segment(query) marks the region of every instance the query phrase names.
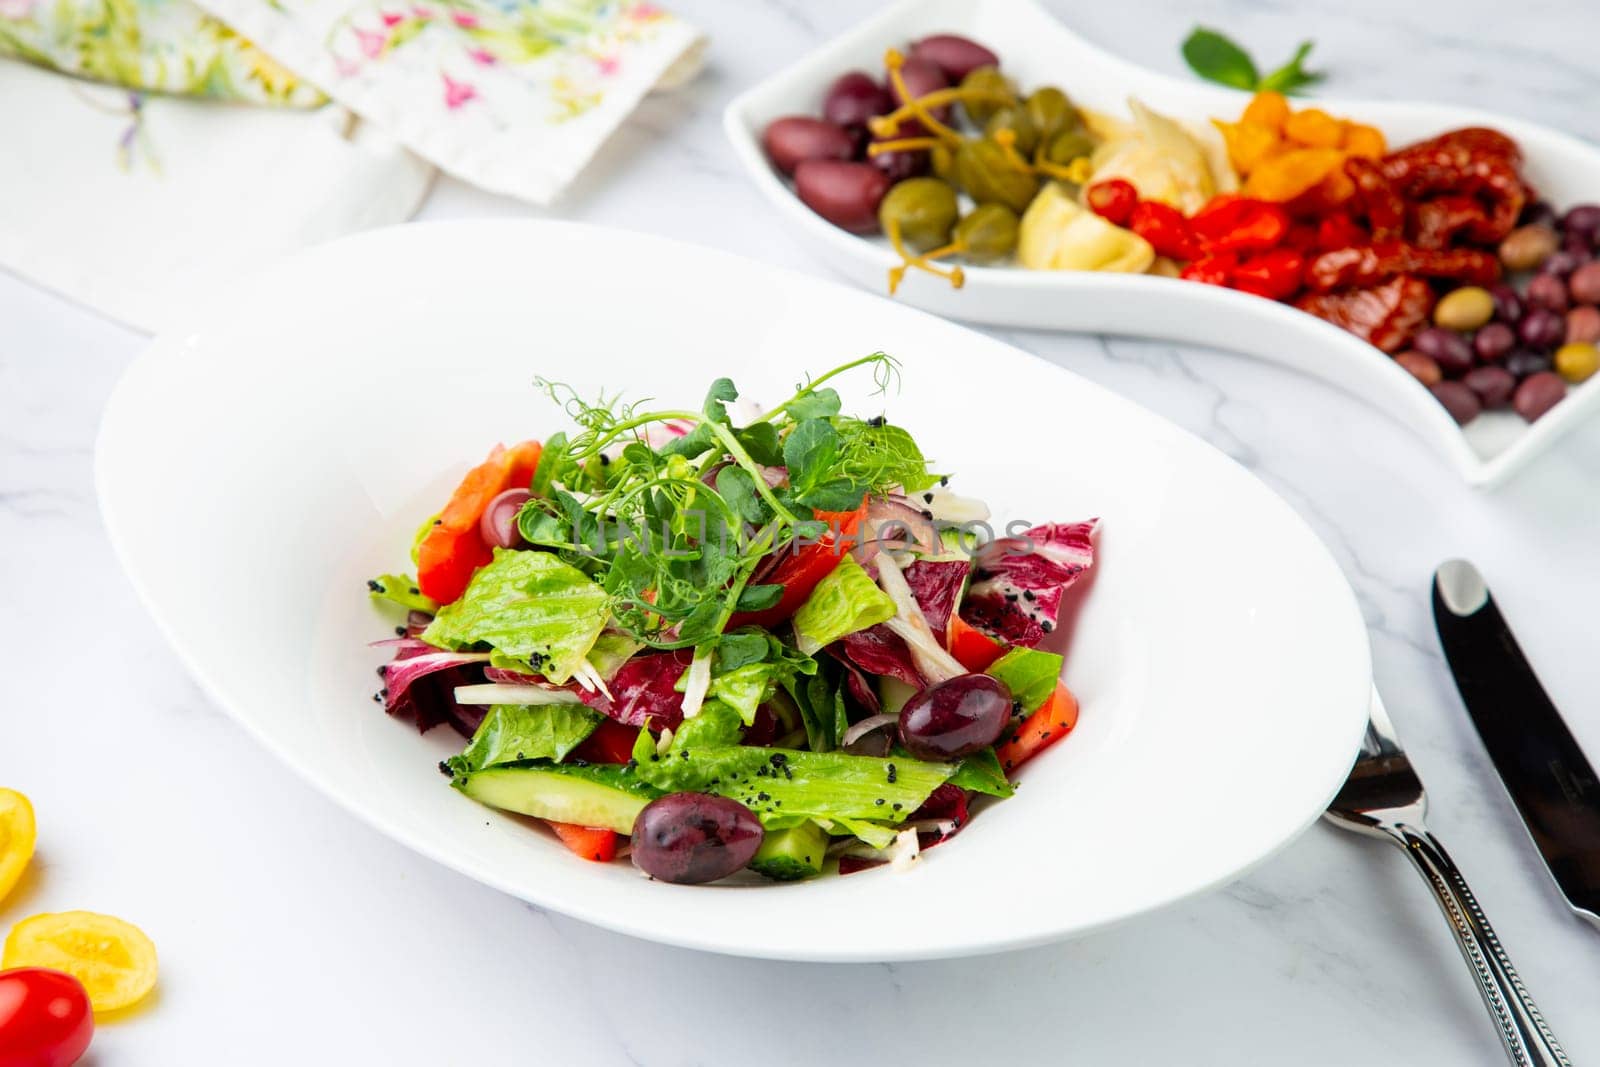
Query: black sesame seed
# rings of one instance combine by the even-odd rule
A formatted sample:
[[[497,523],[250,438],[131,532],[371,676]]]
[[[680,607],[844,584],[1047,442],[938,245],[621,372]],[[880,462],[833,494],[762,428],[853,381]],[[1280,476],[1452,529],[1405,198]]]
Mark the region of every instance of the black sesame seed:
[[[410,588],[410,594],[414,596],[420,595],[420,589],[414,586]]]
[[[1053,629],[1053,624],[1048,621],[1044,621],[1040,624],[1044,633],[1050,633]]]
[[[868,425],[874,428],[880,428],[885,425],[886,420],[884,416],[878,415],[880,416],[874,416],[868,419]]]
[[[599,456],[599,462],[601,466],[608,466],[611,461],[608,455],[602,452]]]
[[[894,763],[887,764],[887,781],[892,784],[896,782],[897,778],[897,769]]]
[[[922,495],[925,503],[931,504],[934,500],[934,494],[931,492],[927,492]]]
[[[372,592],[381,594],[385,592],[384,586],[376,580],[368,580],[366,584],[369,590]]]
[[[441,760],[437,765],[438,770],[447,777],[453,777],[453,773],[446,761]]]
[[[404,636],[408,633],[404,626],[395,626],[395,632],[397,636]]]
[[[377,674],[381,677],[385,676],[387,671],[387,664],[377,666]]]
[[[926,520],[932,520],[933,516],[932,511],[923,508],[920,513],[922,518]]]
[[[898,811],[902,810],[902,803],[897,802],[892,805],[893,810]]]
[[[881,806],[886,803],[885,798],[880,797],[875,800],[875,805]]]
[[[941,476],[939,480],[939,484],[943,487],[947,487],[949,484],[949,476]]]
[[[1035,600],[1035,594],[1030,590],[1025,590],[1022,595],[1024,599],[1031,602]]]

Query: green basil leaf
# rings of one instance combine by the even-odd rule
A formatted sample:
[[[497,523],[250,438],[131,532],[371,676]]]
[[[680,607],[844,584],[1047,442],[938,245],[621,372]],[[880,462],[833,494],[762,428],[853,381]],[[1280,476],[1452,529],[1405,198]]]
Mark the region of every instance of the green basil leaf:
[[[1197,26],[1183,43],[1181,49],[1183,57],[1194,72],[1207,80],[1245,90],[1255,90],[1261,81],[1258,70],[1250,55],[1227,37],[1216,31]]]

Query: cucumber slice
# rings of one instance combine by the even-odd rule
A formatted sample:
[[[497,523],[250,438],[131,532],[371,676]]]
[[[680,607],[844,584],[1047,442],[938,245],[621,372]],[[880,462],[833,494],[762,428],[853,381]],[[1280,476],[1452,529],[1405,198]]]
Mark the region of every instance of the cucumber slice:
[[[550,820],[584,826],[608,828],[623,834],[630,834],[640,810],[661,792],[633,778],[632,770],[621,766],[577,766],[512,764],[456,776],[451,783],[468,796],[488,806]]]
[[[828,836],[814,821],[807,821],[792,828],[768,830],[756,854],[748,866],[756,872],[776,881],[791,881],[804,879],[820,873],[828,844]]]

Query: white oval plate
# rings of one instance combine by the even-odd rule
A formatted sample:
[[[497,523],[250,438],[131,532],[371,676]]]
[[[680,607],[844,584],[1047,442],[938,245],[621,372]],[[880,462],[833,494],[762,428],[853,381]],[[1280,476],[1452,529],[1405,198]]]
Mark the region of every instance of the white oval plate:
[[[922,272],[910,272],[897,298],[939,314],[980,323],[1146,336],[1232,349],[1315,375],[1360,396],[1407,426],[1438,450],[1470,485],[1497,486],[1600,406],[1600,376],[1571,390],[1562,404],[1531,426],[1509,412],[1487,412],[1462,431],[1426,389],[1387,356],[1349,334],[1285,305],[1221,288],[1154,276],[1034,271],[1013,267],[966,267],[963,290]],[[786,114],[818,112],[826,86],[847,69],[881,70],[884,50],[938,31],[966,34],[996,50],[1004,69],[1022,85],[1057,84],[1082,106],[1121,114],[1130,95],[1165,113],[1206,125],[1210,116],[1236,116],[1248,97],[1240,92],[1150,72],[1093,47],[1029,0],[905,0],[742,94],[725,110],[724,128],[743,166],[767,198],[829,266],[871,291],[885,292],[887,270],[899,261],[883,240],[858,237],[831,225],[802,204],[764,157],[759,135],[770,120]],[[1527,157],[1527,173],[1541,193],[1559,205],[1600,199],[1600,149],[1543,126],[1480,111],[1412,103],[1318,100],[1318,106],[1374,123],[1397,145],[1469,125],[1492,125],[1519,140]]]
[[[1134,405],[1016,349],[884,299],[686,244],[560,223],[496,221],[383,230],[304,253],[235,288],[188,328],[159,337],[129,369],[107,406],[95,456],[102,510],[124,565],[157,621],[207,691],[262,742],[351,811],[431,858],[529,901],[635,936],[728,953],[811,960],[887,960],[975,953],[1061,938],[1125,918],[1227,880],[1297,835],[1321,811],[1348,769],[1361,736],[1370,683],[1367,637],[1352,593],[1329,554],[1289,507],[1221,453]],[[434,765],[462,744],[444,729],[422,737],[371,702],[383,653],[366,647],[395,621],[369,603],[363,580],[405,564],[413,530],[493,443],[550,434],[566,420],[531,387],[535,374],[675,403],[698,403],[711,378],[729,374],[751,398],[787,396],[796,380],[880,347],[904,360],[904,391],[875,401],[861,380],[846,401],[892,412],[965,491],[986,497],[1001,520],[1103,517],[1102,558],[1077,620],[1065,674],[1083,702],[1079,729],[1026,770],[1016,798],[983,811],[963,833],[905,876],[882,871],[787,886],[679,887],[646,881],[628,865],[577,861],[543,830],[481,807],[449,788]]]

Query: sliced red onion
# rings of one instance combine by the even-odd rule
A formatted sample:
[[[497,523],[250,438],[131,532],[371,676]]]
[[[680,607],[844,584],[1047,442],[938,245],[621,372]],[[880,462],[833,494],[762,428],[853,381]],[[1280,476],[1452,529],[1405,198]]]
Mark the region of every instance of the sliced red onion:
[[[928,554],[935,554],[939,548],[939,537],[931,521],[902,497],[891,497],[872,501],[859,528],[860,543],[851,551],[857,562],[864,565],[884,550],[895,551],[915,549]]]
[[[490,546],[509,549],[524,544],[517,522],[519,513],[533,494],[526,488],[512,488],[504,491],[491,500],[480,519],[480,531],[484,539]]]
[[[898,721],[898,716],[886,714],[881,714],[868,717],[852,725],[842,736],[839,741],[840,747],[848,746],[865,735],[882,727],[894,724]]]

